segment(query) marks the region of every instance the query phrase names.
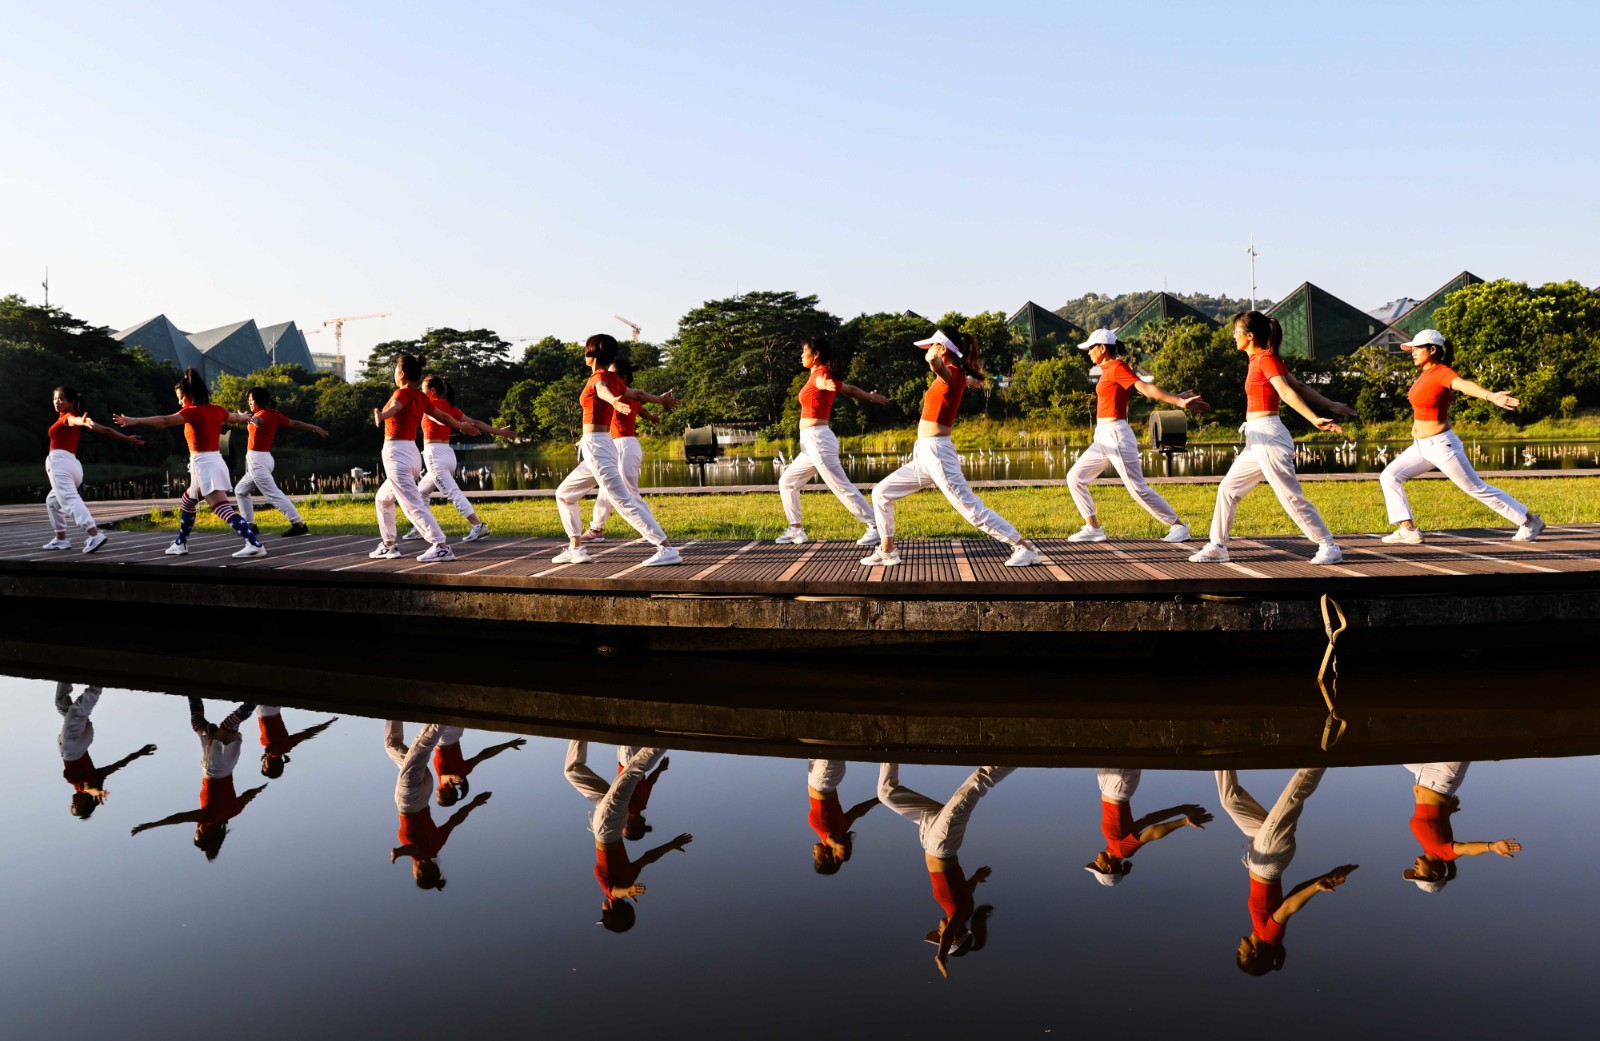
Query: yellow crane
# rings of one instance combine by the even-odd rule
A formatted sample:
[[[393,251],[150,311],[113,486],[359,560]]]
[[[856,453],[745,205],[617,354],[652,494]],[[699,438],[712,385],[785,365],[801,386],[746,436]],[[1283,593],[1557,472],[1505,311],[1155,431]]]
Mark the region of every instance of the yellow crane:
[[[614,314],[614,318],[631,328],[632,332],[631,338],[632,342],[640,341],[641,327],[635,323],[619,315]]]
[[[347,322],[392,316],[392,312],[384,312],[350,316],[344,316],[327,319],[322,323],[323,327],[332,326],[334,331],[335,339],[335,363],[341,378],[345,378],[345,365],[342,347],[342,326]]]

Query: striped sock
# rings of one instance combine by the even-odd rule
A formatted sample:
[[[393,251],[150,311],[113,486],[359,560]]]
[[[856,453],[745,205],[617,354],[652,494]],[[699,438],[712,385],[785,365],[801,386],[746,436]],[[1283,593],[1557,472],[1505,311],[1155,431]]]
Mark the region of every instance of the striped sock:
[[[197,697],[192,696],[188,698],[190,713],[190,720],[191,728],[198,734],[205,735],[208,723],[204,717],[204,709],[203,702]]]
[[[225,502],[213,508],[213,512],[222,520],[229,524],[235,532],[253,546],[259,546],[260,542],[255,533],[254,526],[245,520],[230,503]]]
[[[254,713],[256,706],[252,704],[241,704],[221,722],[221,728],[237,731],[242,722]]]
[[[180,543],[186,542],[195,524],[198,501],[186,493],[182,497],[180,503],[180,526],[176,541]]]

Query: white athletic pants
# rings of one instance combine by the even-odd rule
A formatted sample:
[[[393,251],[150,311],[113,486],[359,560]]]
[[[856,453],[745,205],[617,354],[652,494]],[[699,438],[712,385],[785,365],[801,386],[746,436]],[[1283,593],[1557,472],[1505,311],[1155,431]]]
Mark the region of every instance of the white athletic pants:
[[[608,433],[584,434],[580,442],[580,462],[557,489],[558,512],[567,535],[573,539],[582,533],[581,499],[592,491],[600,490],[611,499],[617,512],[648,541],[658,546],[666,542],[666,536],[646,503],[628,488],[620,472],[615,445]]]
[[[94,739],[94,731],[91,714],[101,695],[101,688],[88,685],[77,699],[71,698],[72,684],[58,681],[55,702],[56,708],[63,717],[62,729],[58,738],[58,745],[63,761],[73,761],[87,754]]]
[[[1290,518],[1313,543],[1333,542],[1333,536],[1315,507],[1304,496],[1294,468],[1294,446],[1292,438],[1280,418],[1269,417],[1247,421],[1243,427],[1245,443],[1220,484],[1209,535],[1209,542],[1226,547],[1239,502],[1263,480],[1267,482]]]
[[[639,480],[642,467],[642,446],[637,437],[613,438],[613,444],[616,450],[621,478],[634,497],[640,501]],[[608,519],[617,509],[602,487],[597,493],[590,528],[597,531],[603,530]]]
[[[638,748],[628,760],[619,774],[609,782],[601,778],[586,765],[587,741],[570,741],[565,764],[565,775],[574,788],[594,806],[589,826],[598,841],[604,843],[621,841],[628,814],[628,805],[637,784],[647,776],[665,754],[666,749],[645,747]]]
[[[825,793],[835,792],[844,777],[847,763],[843,761],[817,760],[808,760],[807,787]]]
[[[418,485],[421,474],[421,458],[415,442],[389,439],[384,442],[382,457],[386,478],[374,497],[381,539],[391,544],[397,539],[396,502],[431,545],[446,544],[447,538],[435,519]]]
[[[1311,768],[1298,770],[1286,785],[1270,814],[1238,783],[1237,772],[1232,770],[1216,770],[1219,798],[1223,807],[1247,839],[1243,862],[1252,873],[1269,880],[1280,878],[1295,855],[1297,825],[1307,799],[1316,789],[1327,768]]]
[[[1405,764],[1404,768],[1413,774],[1415,784],[1446,796],[1454,796],[1463,782],[1471,761],[1415,764]]]
[[[430,763],[432,751],[439,741],[441,727],[435,723],[422,726],[409,746],[405,745],[403,721],[390,720],[386,722],[385,745],[387,753],[399,769],[395,791],[395,802],[400,814],[413,813],[426,809],[434,790],[434,780]]]
[[[873,511],[866,498],[849,479],[840,463],[838,440],[829,427],[823,425],[803,428],[799,431],[800,451],[779,477],[779,493],[788,524],[798,526],[802,523],[801,488],[815,475],[820,475],[824,484],[857,520],[868,526],[876,526]]]
[[[86,530],[97,525],[78,491],[83,479],[82,466],[75,454],[61,449],[54,449],[48,453],[45,467],[51,490],[46,496],[45,503],[50,522],[55,532],[65,532],[67,528],[66,518],[70,517],[72,522]]]
[[[287,495],[279,488],[273,477],[275,462],[271,452],[247,451],[245,473],[235,485],[234,492],[238,502],[238,511],[248,523],[255,523],[255,506],[251,497],[257,491],[292,524],[302,523],[301,515]]]
[[[1092,444],[1081,454],[1066,477],[1071,496],[1082,517],[1086,520],[1097,512],[1089,490],[1089,482],[1100,475],[1108,464],[1114,468],[1131,496],[1158,521],[1169,526],[1178,523],[1178,516],[1166,501],[1148,485],[1142,472],[1141,459],[1135,434],[1126,420],[1097,423]]]
[[[461,489],[455,477],[455,470],[458,464],[455,452],[447,442],[424,442],[423,455],[426,466],[426,473],[419,484],[419,492],[425,498],[436,492],[443,493],[463,518],[470,519],[475,513],[474,508]]]
[[[1514,524],[1521,526],[1526,522],[1529,511],[1527,507],[1502,491],[1484,482],[1469,462],[1459,439],[1452,430],[1433,437],[1416,440],[1380,474],[1380,479],[1390,523],[1412,519],[1412,513],[1403,485],[1410,479],[1435,468],[1442,472],[1459,488]]]
[[[949,437],[918,438],[915,444],[911,461],[880,481],[873,489],[872,500],[878,530],[883,537],[892,537],[894,533],[894,501],[916,492],[931,487],[937,487],[961,516],[986,534],[1012,545],[1018,545],[1023,539],[1012,525],[985,505],[969,487],[961,470],[959,457]]]
[[[1136,792],[1142,777],[1142,769],[1102,768],[1097,771],[1098,784],[1103,801],[1121,802],[1125,803],[1130,801]]]
[[[926,854],[942,858],[953,858],[959,852],[970,817],[979,799],[1014,770],[1010,767],[984,766],[974,771],[944,804],[899,785],[898,777],[899,764],[885,763],[880,766],[878,797],[883,804],[919,826],[919,839]]]

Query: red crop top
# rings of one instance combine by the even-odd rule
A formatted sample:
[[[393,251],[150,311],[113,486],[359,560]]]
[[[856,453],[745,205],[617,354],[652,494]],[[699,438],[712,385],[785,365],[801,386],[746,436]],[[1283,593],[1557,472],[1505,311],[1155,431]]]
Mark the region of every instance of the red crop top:
[[[1275,921],[1272,916],[1284,901],[1281,881],[1277,880],[1266,883],[1251,878],[1248,907],[1253,927],[1253,935],[1260,940],[1280,944],[1286,931],[1286,924]]]
[[[290,422],[287,416],[275,409],[265,409],[254,412],[256,423],[249,426],[247,450],[258,452],[270,452],[275,440],[276,433]]]
[[[1101,366],[1101,376],[1096,387],[1097,403],[1096,419],[1127,419],[1130,389],[1140,380],[1126,362],[1115,358],[1106,360]]]
[[[213,404],[185,406],[178,411],[185,423],[185,436],[191,454],[218,451],[220,434],[229,414],[223,407]]]
[[[598,394],[598,387],[603,384],[614,396],[621,397],[627,389],[618,373],[602,370],[592,373],[580,397],[583,414],[582,422],[586,426],[592,426],[608,431],[615,411],[614,406]]]
[[[1120,858],[1129,857],[1144,844],[1133,831],[1133,819],[1128,802],[1115,802],[1102,800],[1102,816],[1101,829],[1106,841],[1106,851],[1113,856]]]
[[[1277,355],[1269,351],[1261,351],[1251,357],[1245,382],[1247,401],[1247,413],[1267,412],[1274,413],[1280,408],[1281,400],[1277,391],[1271,384],[1271,379],[1278,376],[1287,376],[1287,368]]]
[[[424,415],[421,422],[424,441],[430,443],[441,443],[448,444],[454,431],[452,427]],[[434,408],[459,420],[463,417],[463,412],[444,399],[430,394],[427,399]]]
[[[974,900],[964,872],[955,864],[951,862],[943,872],[929,871],[933,896],[955,925],[964,925],[970,918],[974,909]]]
[[[937,376],[925,394],[921,419],[947,427],[953,425],[966,387],[966,373],[957,365],[952,362],[949,366],[954,378],[954,385]]]
[[[395,390],[386,406],[400,403],[401,409],[384,421],[385,439],[390,440],[414,441],[416,437],[419,424],[431,404],[424,393],[414,387],[402,387]]]
[[[811,799],[808,822],[821,840],[831,836],[837,838],[844,836],[850,829],[850,822],[836,793],[830,793],[822,799]]]
[[[815,364],[809,371],[808,377],[798,396],[801,409],[801,419],[826,420],[830,419],[832,406],[837,392],[824,390],[816,384],[822,379],[835,379],[830,367],[822,364]]]
[[[1408,399],[1413,408],[1415,420],[1421,421],[1446,422],[1449,410],[1454,394],[1451,384],[1459,375],[1447,366],[1436,364],[1422,372],[1408,392]]]
[[[635,437],[638,419],[638,402],[630,402],[634,407],[634,412],[626,414],[613,408],[612,418],[610,424],[610,432],[613,438]]]
[[[1458,859],[1458,855],[1454,849],[1453,829],[1445,806],[1418,803],[1410,823],[1411,831],[1426,853],[1446,861]]]
[[[55,423],[48,429],[49,444],[50,450],[61,450],[76,454],[83,427],[68,424],[69,417],[77,415],[73,413],[60,413]]]

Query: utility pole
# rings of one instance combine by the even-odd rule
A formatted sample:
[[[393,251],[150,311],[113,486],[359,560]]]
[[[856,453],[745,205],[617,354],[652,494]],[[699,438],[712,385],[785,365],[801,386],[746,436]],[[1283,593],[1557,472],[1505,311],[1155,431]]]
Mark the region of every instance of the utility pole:
[[[1256,307],[1256,258],[1258,254],[1255,247],[1254,236],[1252,231],[1249,247],[1247,251],[1250,258],[1250,301],[1252,312]]]
[[[49,274],[48,267],[46,267],[42,286],[44,290],[44,306],[47,310],[49,306]]]

